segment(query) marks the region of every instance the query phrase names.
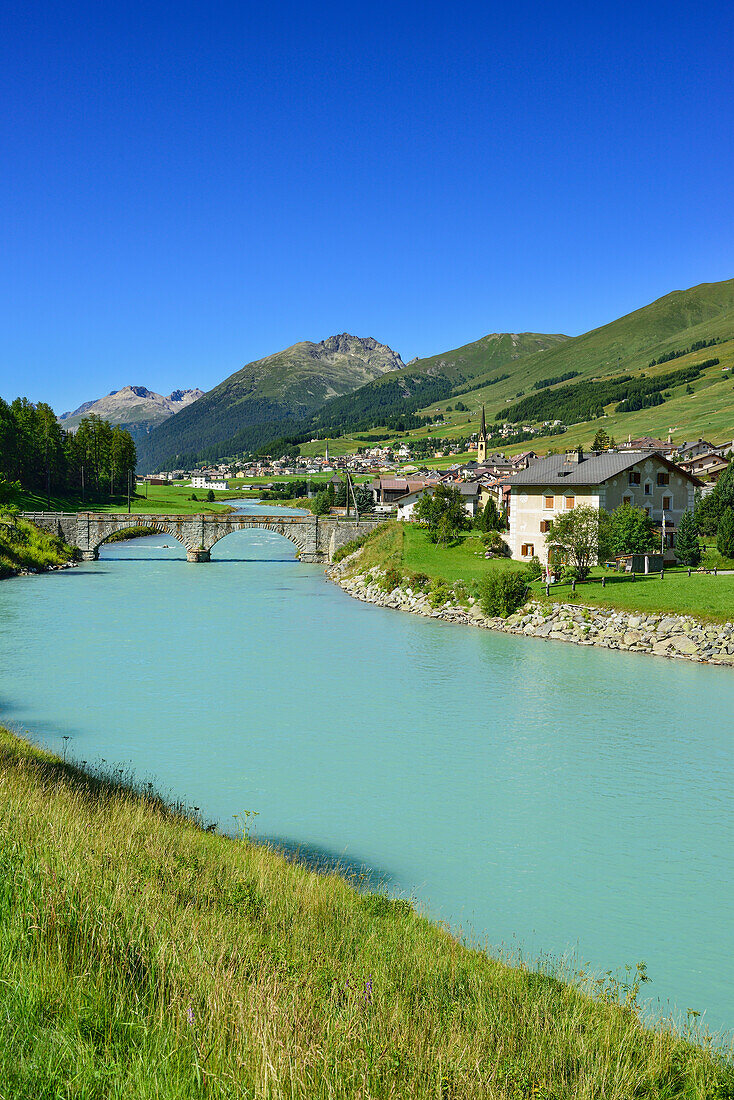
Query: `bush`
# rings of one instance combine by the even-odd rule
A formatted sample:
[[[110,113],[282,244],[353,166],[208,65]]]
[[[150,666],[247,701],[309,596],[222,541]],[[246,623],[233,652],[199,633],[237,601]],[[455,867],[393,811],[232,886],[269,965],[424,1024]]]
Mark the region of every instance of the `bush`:
[[[725,557],[730,558],[734,557],[734,509],[727,507],[722,516],[718,526],[716,546],[720,554]]]
[[[438,608],[447,602],[452,597],[452,590],[448,582],[439,578],[435,578],[432,583],[429,592],[429,602],[433,608]]]
[[[313,515],[329,515],[331,506],[331,499],[327,491],[322,490],[314,496],[310,503],[310,508]]]
[[[530,581],[541,579],[543,575],[543,569],[537,556],[534,556],[529,562],[526,570],[527,578]]]
[[[382,586],[386,592],[390,592],[401,584],[403,577],[401,571],[394,567],[390,567],[383,576],[382,581]]]
[[[496,557],[506,557],[510,555],[510,549],[508,545],[502,537],[499,531],[494,530],[489,532],[482,537],[482,541],[485,551]]]
[[[411,589],[420,591],[426,588],[430,579],[428,575],[422,572],[418,572],[409,575],[408,580],[408,584]]]
[[[528,571],[501,571],[497,570],[489,573],[484,580],[481,587],[480,603],[483,613],[489,617],[500,617],[505,618],[517,610],[526,600],[528,593]]]

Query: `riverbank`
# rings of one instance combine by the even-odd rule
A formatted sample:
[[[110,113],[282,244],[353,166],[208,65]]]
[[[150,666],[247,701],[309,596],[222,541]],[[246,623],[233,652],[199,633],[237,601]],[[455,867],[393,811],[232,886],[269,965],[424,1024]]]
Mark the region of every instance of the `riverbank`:
[[[399,574],[374,567],[365,572],[360,571],[360,550],[328,567],[325,574],[352,597],[380,606],[458,624],[582,645],[594,645],[607,648],[734,667],[734,623],[705,623],[691,616],[646,613],[564,602],[556,603],[531,599],[519,610],[506,618],[490,617],[483,613],[479,600],[461,585],[430,583],[428,577],[400,578],[400,583],[392,584]]]
[[[274,1097],[479,1097],[574,1096],[699,1098],[729,1095],[734,1087],[734,1064],[709,1045],[700,1046],[666,1029],[642,1028],[635,1005],[640,983],[598,982],[594,1001],[572,982],[505,964],[460,942],[419,915],[406,901],[361,892],[342,874],[316,872],[249,838],[246,825],[237,841],[212,832],[194,808],[167,804],[146,786],[138,787],[115,775],[91,774],[0,729],[0,967],[0,1079],[8,1096],[120,1094],[128,1098],[250,1095]]]
[[[59,539],[51,536],[24,520],[0,514],[0,579],[20,575],[49,571],[71,567],[75,564],[75,552],[71,547],[67,546]]]

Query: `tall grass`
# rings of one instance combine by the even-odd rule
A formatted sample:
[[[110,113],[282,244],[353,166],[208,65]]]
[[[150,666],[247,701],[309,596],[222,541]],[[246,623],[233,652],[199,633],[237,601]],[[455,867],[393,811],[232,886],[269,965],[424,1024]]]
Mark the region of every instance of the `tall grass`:
[[[168,806],[151,792],[126,785],[120,776],[94,777],[0,730],[0,1097],[4,1100],[226,1097],[319,1098],[527,1098],[734,1097],[734,1069],[724,1057],[664,1030],[645,1030],[633,1006],[593,1000],[554,976],[507,966],[462,944],[399,900],[360,892],[338,873],[316,873],[243,836],[237,841],[207,831],[181,808]]]
[[[44,570],[61,564],[72,559],[75,553],[59,539],[55,538],[24,520],[0,514],[0,578],[10,576],[24,569]]]

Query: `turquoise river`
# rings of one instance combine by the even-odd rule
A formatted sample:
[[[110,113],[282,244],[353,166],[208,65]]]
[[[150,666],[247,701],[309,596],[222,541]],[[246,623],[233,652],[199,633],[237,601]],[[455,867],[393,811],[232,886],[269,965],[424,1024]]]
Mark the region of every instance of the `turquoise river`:
[[[325,580],[321,567],[296,563],[291,543],[266,531],[243,531],[217,544],[210,564],[188,565],[182,546],[164,535],[103,547],[100,561],[57,573],[13,579],[0,584],[0,721],[75,759],[127,767],[231,830],[237,813],[256,810],[256,835],[300,849],[308,856],[341,859],[417,900],[431,916],[464,931],[467,939],[532,961],[545,954],[604,972],[646,961],[651,981],[645,989],[655,1011],[700,1011],[712,1032],[734,1028],[734,815],[734,670],[518,637],[453,626],[359,603]]]

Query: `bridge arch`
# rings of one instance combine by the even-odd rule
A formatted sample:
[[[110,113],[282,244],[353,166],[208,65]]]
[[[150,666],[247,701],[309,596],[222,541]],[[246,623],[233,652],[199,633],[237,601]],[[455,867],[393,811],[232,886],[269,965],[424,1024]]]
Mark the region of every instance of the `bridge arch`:
[[[89,544],[84,556],[91,558],[97,558],[99,554],[99,548],[108,541],[111,536],[121,531],[144,527],[147,534],[159,533],[167,535],[181,544],[189,556],[194,548],[186,534],[179,526],[166,520],[165,515],[155,519],[146,517],[145,523],[136,523],[134,516],[131,523],[127,516],[119,517],[111,516],[109,520],[98,520],[89,531]]]
[[[94,546],[90,547],[95,557],[98,557],[100,548],[108,543],[113,536],[125,531],[133,531],[137,533],[130,537],[130,541],[156,534],[164,534],[169,536],[179,543],[188,554],[191,549],[184,535],[173,526],[163,522],[147,522],[143,524],[129,524],[117,525],[100,539]]]
[[[232,524],[228,529],[215,532],[209,540],[208,551],[232,534],[246,530],[266,530],[276,534],[286,539],[293,544],[301,556],[309,550],[306,544],[306,532],[292,524],[277,522],[248,522],[237,516],[238,524]],[[258,517],[253,517],[254,521]]]

